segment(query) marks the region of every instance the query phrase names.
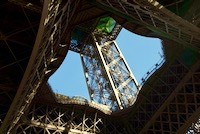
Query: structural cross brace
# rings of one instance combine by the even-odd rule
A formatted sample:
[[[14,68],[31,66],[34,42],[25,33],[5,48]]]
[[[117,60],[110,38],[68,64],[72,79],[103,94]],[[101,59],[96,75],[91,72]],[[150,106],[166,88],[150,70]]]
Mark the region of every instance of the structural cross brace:
[[[118,109],[123,109],[131,106],[134,102],[138,93],[139,89],[139,85],[131,71],[122,54],[119,48],[114,40],[110,40],[110,38],[103,37],[93,33],[89,38],[84,47],[81,54],[81,58],[87,85],[90,97],[91,100],[108,106],[114,111]]]

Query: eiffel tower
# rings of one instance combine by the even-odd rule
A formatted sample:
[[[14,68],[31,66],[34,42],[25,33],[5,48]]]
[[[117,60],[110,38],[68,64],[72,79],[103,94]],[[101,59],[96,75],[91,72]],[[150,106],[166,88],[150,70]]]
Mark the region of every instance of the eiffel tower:
[[[39,134],[84,133],[151,133],[198,133],[200,130],[199,124],[200,104],[200,60],[199,49],[200,25],[199,16],[200,0],[128,0],[43,0],[4,0],[0,2],[1,15],[0,20],[1,29],[0,60],[0,133],[5,134],[18,134],[35,133]],[[122,28],[123,27],[134,33],[149,37],[156,37],[161,39],[164,51],[164,60],[155,66],[155,68],[148,73],[142,84],[138,84],[115,41],[115,40]],[[47,82],[48,78],[54,73],[63,61],[69,49],[80,54],[90,98],[91,101],[76,97],[71,98],[60,94],[55,94],[51,89]]]

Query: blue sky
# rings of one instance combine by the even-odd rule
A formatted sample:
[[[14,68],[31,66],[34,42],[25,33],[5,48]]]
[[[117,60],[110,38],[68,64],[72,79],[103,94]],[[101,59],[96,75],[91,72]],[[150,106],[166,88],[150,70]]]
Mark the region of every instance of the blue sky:
[[[160,60],[162,52],[161,47],[161,43],[160,39],[143,37],[132,33],[124,29],[123,28],[116,40],[116,41],[124,56],[127,62],[138,82],[140,82],[145,73]],[[83,69],[81,64],[80,55],[76,53],[69,51],[64,61],[59,68],[50,78],[48,82],[49,82],[52,88],[55,93],[63,94],[69,96],[80,96],[84,97],[88,99],[89,97],[84,76]]]

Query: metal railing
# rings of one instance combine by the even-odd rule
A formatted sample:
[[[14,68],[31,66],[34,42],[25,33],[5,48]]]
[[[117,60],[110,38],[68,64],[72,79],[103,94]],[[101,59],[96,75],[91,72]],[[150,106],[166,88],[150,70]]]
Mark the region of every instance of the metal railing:
[[[97,109],[106,114],[111,114],[111,112],[110,107],[109,107],[105,105],[96,103],[93,101],[89,101],[83,97],[79,96],[75,96],[71,97],[59,94],[55,94],[56,99],[58,103],[65,104],[70,104],[83,105],[87,106],[88,105],[89,107]]]
[[[164,55],[162,55],[158,62],[149,69],[146,74],[142,75],[144,76],[142,77],[140,82],[139,82],[141,87],[142,87],[150,76],[155,72],[165,63],[165,59]]]

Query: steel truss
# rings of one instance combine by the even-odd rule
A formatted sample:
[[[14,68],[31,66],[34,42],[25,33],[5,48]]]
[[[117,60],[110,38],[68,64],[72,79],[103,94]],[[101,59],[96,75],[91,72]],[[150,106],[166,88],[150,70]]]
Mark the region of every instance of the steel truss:
[[[188,71],[185,75],[185,73],[174,68],[170,68],[170,70],[175,77],[174,79],[180,79],[180,81],[174,89],[170,96],[167,98],[163,104],[157,111],[151,120],[145,126],[143,130],[141,133],[145,132],[149,133],[154,132],[158,132],[158,133],[162,132],[166,132],[171,133],[176,132],[180,134],[185,133],[187,129],[192,122],[195,122],[200,113],[200,110],[199,106],[200,102],[199,99],[200,95],[199,91],[200,73],[199,67],[200,67],[199,61],[197,61],[192,67],[188,68]],[[180,61],[178,66],[184,68],[181,62]]]
[[[63,108],[45,105],[34,105],[27,115],[26,113],[33,99],[46,74],[51,71],[50,64],[57,59],[56,55],[57,49],[63,45],[59,45],[62,35],[68,27],[69,22],[76,9],[78,1],[69,0],[60,7],[61,1],[45,0],[43,10],[41,22],[33,53],[23,79],[17,93],[0,129],[0,133],[35,133],[51,133],[80,132],[87,132],[94,133],[99,132],[122,133],[124,128],[117,124],[110,122],[107,124],[103,122],[96,112],[92,113],[79,108],[76,112],[73,111],[74,107],[70,108],[72,111],[68,112]],[[141,132],[154,133],[160,133],[164,132],[169,133],[176,131],[180,133],[188,127],[190,123],[194,121],[199,113],[199,101],[200,95],[198,90],[200,86],[199,83],[199,63],[190,70],[179,63],[171,65],[176,69],[169,69],[162,77],[158,77],[158,85],[149,86],[152,90],[146,98],[145,102],[136,109],[134,115],[130,115],[129,126],[130,132],[140,132],[141,129],[144,128]],[[138,85],[133,76],[130,72],[128,67],[115,42],[95,35],[92,35],[88,42],[83,48],[88,52],[81,54],[86,79],[92,100],[111,106],[113,110],[125,108],[132,104],[139,89]],[[96,0],[100,3],[124,14],[129,16],[135,22],[140,23],[156,33],[162,33],[162,37],[166,38],[168,36],[173,40],[186,45],[191,45],[199,49],[199,28],[191,24],[172,14],[154,0],[145,0],[129,2],[130,1],[114,1]],[[161,107],[161,102],[165,103]],[[130,88],[130,85],[136,89]]]
[[[86,134],[105,133],[121,133],[122,131],[126,131],[121,128],[119,129],[116,124],[106,119],[106,115],[105,115],[97,110],[90,108],[85,107],[81,108],[79,106],[75,105],[67,105],[63,107],[55,106],[39,104],[34,104],[31,109],[27,114],[23,116],[21,122],[19,122],[14,132],[14,133],[21,134],[28,134],[32,133],[43,134],[65,134],[63,133],[79,134],[88,133]]]
[[[172,13],[163,6],[159,4],[156,0],[135,0],[131,1],[123,0],[97,0],[93,3],[117,15],[121,15],[122,18],[127,18],[130,22],[145,26],[149,30],[154,32],[156,36],[158,36],[162,38],[166,38],[188,46],[192,46],[191,45],[195,48],[200,49],[199,47],[199,43],[200,29],[196,26],[191,23],[190,23],[176,15]]]
[[[33,49],[34,50],[30,60],[31,61],[27,67],[31,67],[25,72],[25,76],[22,81],[18,91],[9,110],[3,123],[0,129],[0,133],[11,133],[20,119],[21,117],[28,108],[44,78],[46,74],[50,72],[51,68],[48,67],[52,62],[56,60],[56,51],[58,51],[60,42],[63,35],[68,27],[71,17],[74,13],[79,2],[79,1],[74,2],[70,0],[62,3],[62,6],[60,6],[61,2],[60,0],[56,1],[52,0],[45,0],[44,3],[41,21],[37,36],[36,43]]]
[[[41,105],[34,105],[31,111],[23,118],[23,122],[18,124],[16,132],[18,133],[16,134],[31,133],[36,133],[40,134],[40,133],[44,134],[44,133],[48,134],[67,133],[86,133],[90,134],[99,133],[101,129],[98,127],[103,125],[102,118],[98,117],[98,113],[96,112],[90,113],[86,113],[86,110],[82,109],[78,110],[75,110],[75,105],[73,108],[73,106],[69,109],[65,109],[57,107]]]
[[[155,75],[154,76],[157,80],[154,82],[147,82],[145,86],[149,91],[145,94],[140,94],[139,96],[144,98],[140,105],[136,108],[137,110],[131,114],[126,118],[130,119],[128,122],[132,133],[179,133],[181,134],[186,132],[187,129],[192,122],[195,122],[200,112],[199,107],[199,90],[198,92],[199,84],[199,61],[189,68],[183,64],[179,59],[176,59],[161,76]]]
[[[150,125],[151,123],[151,119],[155,112],[159,110],[159,107],[161,107],[163,103],[169,96],[177,85],[187,72],[188,70],[177,61],[174,62],[170,64],[170,68],[173,68],[173,70],[179,70],[179,79],[175,79],[174,77],[174,73],[172,73],[168,67],[161,76],[157,75],[153,75],[156,79],[156,81],[152,83],[146,82],[145,84],[146,90],[144,89],[146,93],[143,93],[138,96],[141,97],[144,99],[140,102],[142,103],[136,108],[138,110],[131,114],[133,115],[128,116],[130,120],[129,121],[130,127],[134,133],[139,133],[143,130],[145,125],[149,123]],[[165,128],[163,128],[163,131],[165,131]]]
[[[83,50],[79,53],[81,53],[81,58],[83,66],[87,84],[91,100],[101,104],[104,104],[108,106],[113,110],[122,109],[132,105],[136,98],[137,94],[139,90],[139,86],[123,56],[115,41],[94,34],[90,36],[89,41],[85,43]]]

